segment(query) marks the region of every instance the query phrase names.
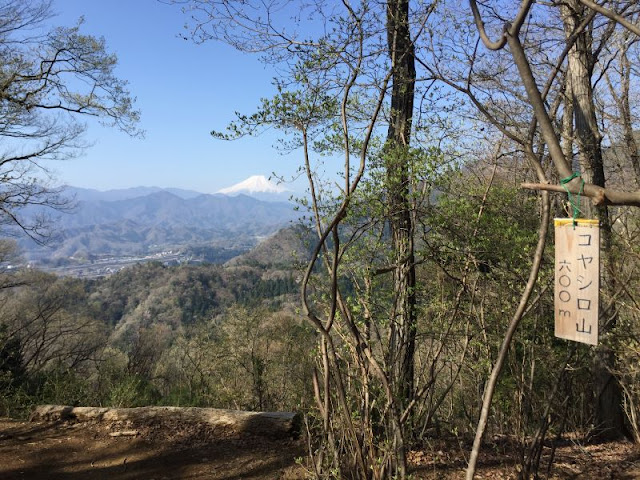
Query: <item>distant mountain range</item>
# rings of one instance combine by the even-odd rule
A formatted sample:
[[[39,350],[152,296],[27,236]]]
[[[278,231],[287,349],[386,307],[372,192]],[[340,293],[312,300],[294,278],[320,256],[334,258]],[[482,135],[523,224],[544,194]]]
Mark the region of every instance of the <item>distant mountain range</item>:
[[[134,198],[141,197],[154,193],[161,192],[167,192],[184,199],[194,198],[204,194],[196,191],[174,188],[148,187],[144,186],[122,189],[114,189],[105,191],[68,186],[65,189],[66,195],[79,201],[111,201],[126,200]]]
[[[105,191],[68,186],[66,190],[67,195],[79,201],[109,201],[126,200],[160,192],[167,192],[184,199],[190,199],[206,194],[193,190],[174,188],[150,187],[144,186],[122,189],[113,189]],[[273,182],[262,175],[254,175],[238,183],[220,190],[215,194],[234,196],[242,194],[266,201],[287,201],[291,191],[280,185]]]
[[[230,187],[234,195],[217,194],[209,195],[187,190],[152,187],[139,187],[121,190],[100,191],[73,187],[65,189],[69,197],[75,199],[76,207],[71,213],[58,215],[54,221],[57,234],[47,247],[40,247],[28,239],[22,240],[21,245],[31,260],[58,258],[89,258],[108,255],[135,255],[196,245],[239,249],[253,247],[260,238],[270,235],[295,221],[299,216],[291,203],[281,201],[265,201],[243,194],[243,188]],[[240,182],[249,188],[262,185],[262,189],[254,189],[254,195],[261,194],[275,200],[284,192],[278,188],[271,192],[273,186],[253,177],[252,181]]]

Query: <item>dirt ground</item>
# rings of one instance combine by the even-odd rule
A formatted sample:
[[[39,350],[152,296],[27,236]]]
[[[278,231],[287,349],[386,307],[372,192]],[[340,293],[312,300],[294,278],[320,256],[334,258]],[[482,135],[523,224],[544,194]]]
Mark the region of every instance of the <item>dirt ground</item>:
[[[543,448],[538,474],[540,479],[559,480],[629,480],[640,479],[640,446],[627,441],[611,442],[587,445],[575,440],[567,440],[553,452],[554,458],[551,468],[548,468],[551,451],[549,447]],[[464,479],[470,445],[462,449],[452,447],[451,442],[433,443],[428,449],[409,452],[409,458],[416,479],[441,480],[453,480]],[[520,467],[517,454],[513,445],[500,439],[486,444],[481,451],[479,458],[476,478],[488,480],[517,480]]]
[[[126,426],[91,423],[31,423],[0,419],[0,479],[113,480],[137,479],[152,480],[194,480],[203,479],[232,480],[305,479],[305,469],[296,463],[296,458],[307,458],[303,440],[270,440],[254,437],[228,436],[221,438],[204,429],[175,425],[151,426],[135,430],[127,430]],[[556,460],[548,478],[555,479],[640,479],[640,448],[627,442],[619,442],[585,446],[574,442],[569,442],[556,451]],[[414,479],[442,480],[464,478],[466,450],[452,445],[431,443],[422,450],[409,452]],[[516,463],[509,453],[497,444],[484,449],[478,479],[517,479]]]
[[[0,479],[5,480],[117,480],[140,479],[148,480],[207,479],[233,480],[256,479],[296,479],[304,477],[304,472],[295,462],[296,458],[306,455],[302,441],[284,440],[279,441],[237,436],[213,438],[204,431],[180,428],[147,429],[132,431],[120,426],[85,423],[39,423],[19,422],[3,419],[0,423]]]

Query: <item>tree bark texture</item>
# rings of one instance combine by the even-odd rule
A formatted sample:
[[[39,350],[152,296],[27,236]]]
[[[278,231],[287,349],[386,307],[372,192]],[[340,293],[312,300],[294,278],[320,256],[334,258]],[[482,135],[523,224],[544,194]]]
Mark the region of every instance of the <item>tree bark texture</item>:
[[[590,29],[586,28],[578,35],[574,44],[568,54],[567,75],[573,106],[576,138],[579,149],[579,158],[583,179],[587,182],[601,186],[604,182],[604,172],[601,147],[602,136],[599,131],[594,105],[593,92],[591,81],[593,72],[592,37]],[[561,7],[566,38],[570,36],[581,23],[585,15],[585,8],[576,0],[570,0]]]
[[[387,24],[388,46],[392,64],[392,88],[390,122],[387,135],[386,164],[390,214],[390,222],[395,265],[394,274],[394,305],[389,349],[390,363],[394,369],[392,377],[395,390],[401,405],[407,405],[412,399],[414,388],[414,363],[416,328],[416,299],[415,292],[416,280],[413,235],[413,223],[411,214],[408,148],[410,144],[416,75],[414,46],[411,39],[409,27],[409,2],[405,0],[389,0],[387,7]]]
[[[409,0],[387,0],[387,28],[388,51],[391,60],[392,80],[390,120],[385,148],[385,161],[390,228],[392,237],[393,259],[395,266],[393,273],[393,302],[390,323],[388,358],[393,395],[389,423],[390,434],[393,442],[394,457],[391,461],[389,474],[404,479],[407,473],[405,441],[406,429],[400,420],[401,412],[412,400],[414,393],[414,364],[416,333],[416,278],[414,252],[414,236],[410,200],[410,164],[409,149],[412,126],[416,75],[414,46],[411,37],[409,25]]]
[[[575,123],[574,128],[578,149],[583,181],[605,188],[606,182],[601,144],[602,138],[597,122],[592,81],[594,63],[592,29],[588,27],[579,34],[573,46],[568,53],[567,78],[571,91]],[[615,359],[605,341],[597,347],[593,370],[593,376],[596,400],[595,404],[594,423],[599,436],[605,438],[614,438],[623,436],[625,430],[621,387],[612,375]],[[613,266],[612,249],[612,227],[607,205],[596,205],[595,212],[600,222],[602,237],[602,247],[605,264],[602,290],[611,293],[615,290],[614,277],[608,273]],[[561,8],[566,37],[570,36],[584,19],[588,12],[579,0],[568,0]],[[600,335],[604,336],[615,327],[617,316],[614,311],[604,315],[606,322],[601,318]],[[583,202],[581,208],[586,209],[589,202]],[[583,216],[591,216],[591,212],[585,211]]]
[[[635,175],[636,186],[640,186],[640,152],[634,131],[632,117],[631,113],[630,96],[631,91],[630,80],[632,66],[627,53],[627,45],[626,40],[627,36],[625,36],[625,44],[620,52],[620,66],[621,70],[620,75],[620,95],[616,97],[621,117],[624,134],[624,147],[626,150]]]

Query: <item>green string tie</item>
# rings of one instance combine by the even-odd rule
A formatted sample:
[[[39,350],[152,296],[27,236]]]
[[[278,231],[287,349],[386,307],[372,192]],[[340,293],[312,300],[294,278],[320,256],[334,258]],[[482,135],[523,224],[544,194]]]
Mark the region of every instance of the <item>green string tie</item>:
[[[581,198],[583,191],[585,183],[583,179],[576,199],[572,193],[569,190],[566,185],[574,179],[580,177],[580,173],[575,172],[570,176],[560,180],[560,183],[567,193],[570,204],[572,208],[572,213],[573,225],[575,229],[576,223],[576,219],[580,213],[580,208]]]

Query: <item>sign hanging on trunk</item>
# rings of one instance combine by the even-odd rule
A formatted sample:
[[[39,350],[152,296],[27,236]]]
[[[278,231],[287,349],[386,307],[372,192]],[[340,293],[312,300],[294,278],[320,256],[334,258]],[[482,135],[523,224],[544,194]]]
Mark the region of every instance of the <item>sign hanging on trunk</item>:
[[[554,301],[555,317],[555,336],[566,339],[593,345],[598,345],[599,290],[600,286],[600,263],[599,258],[600,246],[599,225],[596,219],[554,219],[555,231],[555,297]]]

